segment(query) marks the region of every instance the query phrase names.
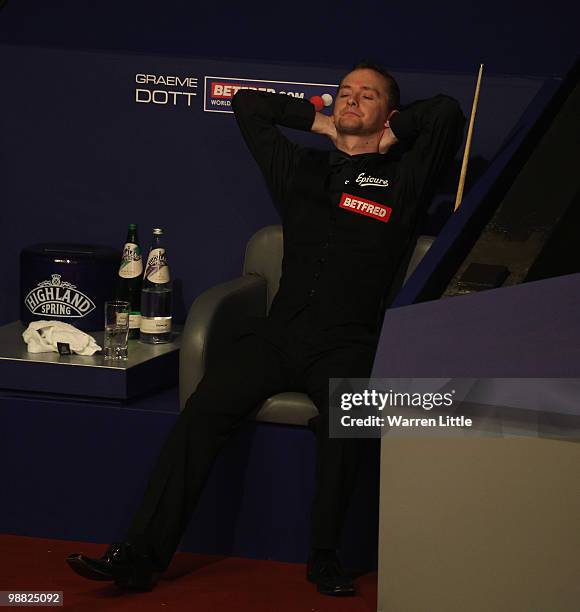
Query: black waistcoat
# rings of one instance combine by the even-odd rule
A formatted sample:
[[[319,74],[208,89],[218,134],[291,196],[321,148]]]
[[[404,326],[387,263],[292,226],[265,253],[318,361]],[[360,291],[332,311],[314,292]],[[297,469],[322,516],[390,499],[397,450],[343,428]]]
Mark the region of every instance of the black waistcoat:
[[[415,217],[414,210],[404,208],[398,181],[398,163],[383,155],[371,154],[343,158],[342,163],[331,163],[332,152],[307,149],[301,157],[287,200],[292,204],[285,209],[283,218],[284,254],[280,286],[269,315],[272,320],[287,322],[306,309],[310,324],[315,328],[324,329],[351,324],[364,325],[370,332],[377,332],[382,321],[384,295],[388,290],[410,240]]]
[[[390,118],[390,127],[399,143],[385,154],[372,153],[350,156],[340,152],[304,148],[294,144],[281,133],[278,126],[310,131],[316,118],[314,108],[310,102],[282,95],[240,89],[233,100],[232,105],[242,134],[265,178],[274,202],[282,213],[284,234],[284,254],[280,287],[271,307],[267,324],[275,323],[272,329],[294,329],[290,333],[340,330],[336,337],[344,337],[348,325],[366,329],[361,333],[378,334],[382,322],[385,297],[398,274],[414,237],[418,209],[426,203],[436,178],[450,163],[462,140],[464,117],[456,101],[442,95],[412,103]]]

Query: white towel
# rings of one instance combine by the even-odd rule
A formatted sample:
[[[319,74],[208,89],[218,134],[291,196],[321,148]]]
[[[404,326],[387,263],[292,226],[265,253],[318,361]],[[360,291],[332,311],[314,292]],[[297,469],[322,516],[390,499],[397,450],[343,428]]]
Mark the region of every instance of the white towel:
[[[68,343],[71,351],[80,355],[92,355],[101,349],[93,337],[81,331],[69,324],[58,321],[36,321],[29,324],[28,328],[22,334],[24,340],[27,344],[27,351],[33,353],[54,352],[58,352],[57,343]]]

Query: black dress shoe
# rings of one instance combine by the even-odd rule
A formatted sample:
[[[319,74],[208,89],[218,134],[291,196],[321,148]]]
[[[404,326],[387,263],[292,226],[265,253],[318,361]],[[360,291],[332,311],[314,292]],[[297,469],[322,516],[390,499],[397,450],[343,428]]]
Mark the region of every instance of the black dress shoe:
[[[351,596],[355,594],[356,590],[351,577],[346,574],[342,568],[336,552],[332,550],[314,550],[309,557],[307,567],[307,579],[312,583],[316,584],[318,592],[325,595],[338,596]]]
[[[71,554],[66,559],[68,565],[78,574],[88,579],[100,581],[114,581],[117,586],[140,591],[148,591],[152,589],[155,583],[155,569],[150,557],[146,554],[137,550],[130,542],[112,543],[100,560],[87,557],[82,554]]]

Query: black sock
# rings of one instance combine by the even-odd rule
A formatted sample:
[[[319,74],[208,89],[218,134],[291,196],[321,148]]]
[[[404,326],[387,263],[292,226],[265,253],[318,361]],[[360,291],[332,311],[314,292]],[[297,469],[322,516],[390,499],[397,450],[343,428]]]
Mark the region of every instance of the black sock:
[[[317,560],[317,561],[329,559],[333,559],[337,557],[337,552],[335,549],[319,548],[312,548],[310,552],[309,558],[312,560]]]

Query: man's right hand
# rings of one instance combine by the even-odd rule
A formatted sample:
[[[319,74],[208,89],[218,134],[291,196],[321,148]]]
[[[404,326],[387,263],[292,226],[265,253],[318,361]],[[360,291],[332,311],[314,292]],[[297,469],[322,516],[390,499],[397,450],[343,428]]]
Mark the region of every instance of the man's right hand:
[[[320,112],[316,112],[314,121],[310,130],[315,133],[327,136],[333,143],[336,147],[337,136],[337,132],[333,117],[324,114]]]

